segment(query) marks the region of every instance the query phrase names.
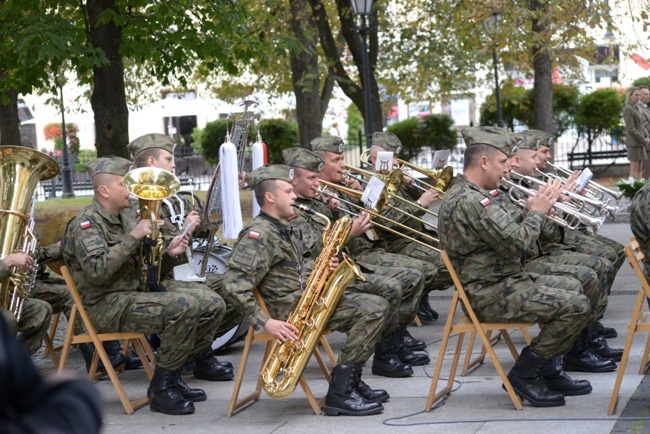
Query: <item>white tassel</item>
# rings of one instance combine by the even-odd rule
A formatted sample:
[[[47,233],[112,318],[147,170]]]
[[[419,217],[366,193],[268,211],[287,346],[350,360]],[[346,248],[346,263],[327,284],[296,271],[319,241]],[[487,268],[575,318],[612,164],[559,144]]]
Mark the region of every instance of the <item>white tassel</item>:
[[[252,145],[252,170],[254,170],[261,166],[267,164],[267,151],[266,144],[260,140],[261,138],[258,133],[257,141]],[[254,194],[252,196],[252,217],[254,218],[258,215],[260,211],[260,207],[258,203]]]
[[[228,137],[226,141],[220,148],[220,170],[222,194],[223,230],[223,237],[227,239],[236,239],[243,227],[238,180],[238,166],[236,146],[232,143]]]

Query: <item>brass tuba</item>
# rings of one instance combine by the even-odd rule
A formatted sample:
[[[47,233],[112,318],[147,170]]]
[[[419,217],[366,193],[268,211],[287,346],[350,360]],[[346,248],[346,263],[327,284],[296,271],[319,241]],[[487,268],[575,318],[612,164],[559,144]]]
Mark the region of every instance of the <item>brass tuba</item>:
[[[0,258],[4,258],[13,253],[22,252],[32,256],[37,246],[37,241],[33,231],[33,195],[39,181],[54,178],[59,172],[59,166],[55,160],[42,153],[30,148],[9,146],[11,147],[0,147],[0,243],[1,249]],[[0,287],[0,307],[11,311],[19,321],[24,299],[28,297],[34,282],[36,274],[36,266],[31,270],[25,273],[13,269],[11,276],[3,281]]]
[[[159,285],[162,254],[164,249],[162,238],[158,230],[157,222],[161,201],[173,195],[180,189],[180,181],[175,175],[168,171],[158,168],[145,167],[131,170],[124,176],[123,184],[127,191],[138,198],[139,202],[141,219],[152,219],[152,233],[146,237],[140,247],[140,257],[143,273],[143,279],[146,283],[150,291],[162,291]]]
[[[346,216],[336,221],[333,227],[327,217],[303,205],[295,204],[297,208],[326,220],[327,224],[323,235],[324,249],[314,263],[314,267],[300,300],[287,320],[298,329],[298,338],[297,342],[287,341],[282,343],[276,341],[262,367],[260,374],[263,388],[271,398],[280,399],[288,397],[294,390],[345,288],[356,278],[365,280],[360,270],[348,256],[344,254],[342,263],[332,272],[329,267],[330,258],[338,254],[346,240],[352,225],[350,218]]]

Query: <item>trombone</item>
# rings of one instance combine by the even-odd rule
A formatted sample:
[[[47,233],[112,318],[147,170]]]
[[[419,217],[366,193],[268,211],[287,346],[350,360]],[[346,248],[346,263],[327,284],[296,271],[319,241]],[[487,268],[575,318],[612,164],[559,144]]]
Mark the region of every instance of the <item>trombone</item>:
[[[400,166],[394,170],[405,168],[406,167],[421,174],[435,182],[435,185],[430,184],[417,178],[413,178],[414,180],[413,186],[422,191],[426,191],[430,189],[436,190],[440,195],[444,195],[446,190],[450,187],[453,176],[453,169],[450,165],[436,171],[432,171],[421,167],[404,160],[398,158],[397,161]],[[363,151],[360,157],[361,163],[371,166],[373,165],[369,161],[369,148]]]
[[[617,202],[621,199],[623,192],[609,189],[594,181],[590,180],[585,188],[586,193],[590,195],[591,197],[602,201],[605,197],[606,194],[614,197]],[[557,172],[557,174],[547,173],[536,168],[536,171],[546,178],[558,178],[562,180],[566,180],[573,173],[569,170],[561,167],[549,162],[547,164]]]
[[[606,217],[606,215],[599,217],[593,217],[581,213],[573,207],[560,202],[557,202],[552,206],[566,215],[564,218],[550,214],[544,215],[547,219],[559,225],[572,230],[578,229],[580,225],[584,225],[592,229],[594,235],[598,232]],[[502,182],[509,188],[508,195],[513,202],[523,208],[527,208],[527,201],[514,195],[517,191],[528,197],[537,195],[537,191],[523,186],[510,180],[502,178]],[[570,215],[570,218],[565,217]]]
[[[604,213],[613,217],[618,209],[618,207],[608,205],[612,199],[609,199],[602,201],[586,197],[580,194],[563,189],[561,193],[571,199],[571,202],[579,212],[584,212],[593,215],[597,213],[601,215]],[[524,181],[541,186],[546,186],[546,182],[533,177],[523,175],[511,170],[511,173],[521,179],[520,183]],[[591,210],[586,208],[591,206]]]
[[[345,194],[360,201],[363,192],[321,180],[319,181],[326,187],[319,187],[316,195],[321,196],[327,194],[348,205],[360,211],[369,213],[373,221],[374,226],[391,233],[402,237],[438,252],[441,251],[431,245],[386,226],[375,221],[379,218],[396,225],[402,229],[407,230],[421,236],[434,243],[439,243],[438,239],[428,234],[419,231],[401,223],[388,218],[380,214],[381,208],[386,204],[386,189],[375,207],[371,209],[367,209],[355,203],[334,195],[332,192],[327,190],[328,187],[340,193]],[[339,210],[359,218],[360,214],[339,206]],[[432,226],[430,223],[425,223]]]

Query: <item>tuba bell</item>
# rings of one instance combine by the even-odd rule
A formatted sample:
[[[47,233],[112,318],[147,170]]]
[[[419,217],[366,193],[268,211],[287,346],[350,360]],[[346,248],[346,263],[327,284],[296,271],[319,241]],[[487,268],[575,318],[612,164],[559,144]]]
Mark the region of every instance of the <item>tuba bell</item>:
[[[13,253],[22,252],[31,256],[36,249],[37,241],[33,231],[34,224],[33,217],[33,195],[39,181],[50,179],[57,175],[60,170],[56,161],[47,155],[30,148],[9,146],[0,148],[0,260]],[[24,299],[28,297],[35,280],[37,269],[35,265],[32,270],[24,273],[19,271],[14,268],[10,277],[4,280],[0,287],[0,307],[11,311],[19,321]]]
[[[159,210],[162,200],[174,195],[180,188],[180,181],[175,175],[168,171],[157,168],[145,167],[132,170],[124,176],[123,184],[127,191],[138,198],[139,202],[141,219],[151,219],[152,223],[151,234],[146,237],[140,247],[140,259],[142,266],[143,279],[150,291],[155,292],[165,291],[159,284],[163,249],[162,237],[158,230],[157,222],[159,214]]]

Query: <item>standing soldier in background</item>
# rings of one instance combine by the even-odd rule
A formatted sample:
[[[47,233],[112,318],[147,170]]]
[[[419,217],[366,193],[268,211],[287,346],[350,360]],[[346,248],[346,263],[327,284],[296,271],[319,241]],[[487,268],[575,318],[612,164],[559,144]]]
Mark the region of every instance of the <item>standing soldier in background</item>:
[[[650,134],[650,107],[647,106],[650,102],[650,91],[647,86],[639,86],[640,98],[639,104],[638,106],[642,114],[646,131]],[[646,159],[643,165],[643,179],[650,179],[650,161]],[[647,155],[650,154],[650,142],[645,145],[646,153]]]

